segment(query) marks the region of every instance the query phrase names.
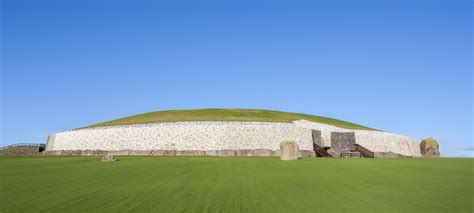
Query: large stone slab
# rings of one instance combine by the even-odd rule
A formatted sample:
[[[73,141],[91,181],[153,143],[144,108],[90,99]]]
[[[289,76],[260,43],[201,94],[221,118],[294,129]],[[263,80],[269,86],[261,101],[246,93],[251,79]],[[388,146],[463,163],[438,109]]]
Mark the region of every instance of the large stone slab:
[[[70,156],[81,156],[82,154],[82,150],[62,150],[62,151],[61,155]]]
[[[152,156],[176,156],[176,150],[153,150],[151,153]]]
[[[272,155],[270,156],[279,157],[281,156],[281,150],[279,149],[275,150],[272,150]]]
[[[249,150],[245,149],[247,150],[236,150],[236,156],[254,156],[254,150]]]
[[[44,155],[50,156],[57,155],[61,155],[61,152],[63,151],[59,150],[56,150],[52,151],[45,151],[41,153]]]
[[[322,142],[321,131],[317,130],[312,130],[312,135],[313,143],[321,147],[325,147],[324,146]]]
[[[206,156],[218,156],[218,150],[206,150],[205,153]]]
[[[339,157],[341,153],[346,152],[350,152],[354,148],[354,144],[356,143],[355,137],[355,133],[353,132],[331,132],[331,148],[330,150],[335,157]]]
[[[130,150],[129,153],[129,155],[134,156],[150,156],[152,152],[152,150]]]
[[[292,142],[288,141],[286,142],[284,142],[280,143],[281,156],[281,160],[297,160],[299,156],[299,147],[297,143],[296,142]]]
[[[121,150],[117,151],[109,151],[108,154],[113,155],[121,156],[125,156],[130,154],[130,150]]]
[[[260,156],[265,157],[272,156],[272,150],[268,149],[258,149],[254,150],[255,157],[256,156]]]
[[[218,150],[218,156],[236,156],[236,150],[225,149],[223,150]]]
[[[176,152],[176,156],[203,156],[205,155],[205,151],[193,150],[177,150]]]
[[[299,157],[316,157],[316,154],[314,150],[300,150],[299,153]]]
[[[429,138],[421,141],[420,146],[420,151],[422,156],[425,157],[440,157],[439,146],[438,142],[433,138]]]

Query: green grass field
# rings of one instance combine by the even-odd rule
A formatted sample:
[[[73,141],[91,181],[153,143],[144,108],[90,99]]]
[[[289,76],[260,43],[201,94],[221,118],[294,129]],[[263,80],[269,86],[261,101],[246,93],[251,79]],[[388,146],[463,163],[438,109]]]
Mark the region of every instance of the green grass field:
[[[0,157],[0,212],[50,211],[59,212],[105,212],[128,211],[171,212],[355,212],[474,212],[473,199],[474,188],[473,165],[474,159],[343,159],[309,158],[293,161],[281,161],[277,158],[241,157],[234,158],[218,157],[120,157],[118,162],[101,163],[99,157],[56,157]]]
[[[196,109],[194,110],[178,110],[160,111],[141,114],[110,121],[91,125],[83,128],[121,125],[140,124],[183,121],[248,121],[271,122],[290,122],[302,119],[336,126],[351,129],[355,129],[374,130],[374,129],[360,125],[336,119],[324,117],[305,114],[266,110],[240,109]]]

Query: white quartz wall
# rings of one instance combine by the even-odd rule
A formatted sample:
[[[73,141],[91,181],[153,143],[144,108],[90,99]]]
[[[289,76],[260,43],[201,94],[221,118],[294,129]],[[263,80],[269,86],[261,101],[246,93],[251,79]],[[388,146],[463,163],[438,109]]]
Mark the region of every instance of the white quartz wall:
[[[133,125],[109,127],[86,129],[55,133],[53,145],[48,145],[48,150],[210,150],[233,149],[268,149],[275,150],[279,149],[280,142],[287,141],[296,141],[302,150],[312,150],[312,140],[311,131],[307,129],[298,127],[291,123],[247,122],[171,122],[165,123],[141,125]]]
[[[321,131],[324,146],[330,146],[330,138],[331,132],[355,132],[356,142],[372,151],[379,152],[392,152],[409,156],[420,156],[419,144],[415,139],[387,132],[360,130],[351,130],[338,127],[302,120],[291,123],[249,122],[175,122],[152,124],[105,127],[76,130],[57,133],[51,136],[48,140],[47,151],[58,150],[179,150],[193,150],[252,149],[267,149],[278,150],[280,142],[287,141],[296,141],[302,150],[312,150],[312,129]]]

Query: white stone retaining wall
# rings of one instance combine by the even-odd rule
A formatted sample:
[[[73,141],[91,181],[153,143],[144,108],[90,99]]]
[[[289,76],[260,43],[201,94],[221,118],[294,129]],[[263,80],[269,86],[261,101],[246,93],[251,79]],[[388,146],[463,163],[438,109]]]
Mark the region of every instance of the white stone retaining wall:
[[[130,150],[227,150],[248,150],[263,149],[278,150],[280,142],[287,141],[295,141],[299,146],[301,150],[313,150],[311,129],[321,130],[324,144],[330,146],[330,132],[355,132],[356,142],[372,151],[392,152],[408,156],[420,156],[418,142],[414,139],[390,133],[375,131],[350,130],[308,121],[300,120],[292,123],[252,122],[172,122],[152,124],[117,126],[84,129],[62,132],[51,135],[48,139],[46,151],[69,150],[105,150],[109,151]]]

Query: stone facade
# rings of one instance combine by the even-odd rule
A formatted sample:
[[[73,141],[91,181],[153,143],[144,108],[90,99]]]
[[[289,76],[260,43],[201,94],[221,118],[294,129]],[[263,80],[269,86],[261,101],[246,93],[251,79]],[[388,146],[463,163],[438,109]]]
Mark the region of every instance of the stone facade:
[[[279,156],[279,144],[284,141],[293,141],[297,143],[300,149],[300,156],[311,155],[313,148],[313,130],[320,130],[321,138],[320,144],[330,146],[331,140],[331,132],[354,132],[356,142],[373,151],[384,152],[391,152],[409,156],[420,156],[418,141],[411,138],[381,131],[351,130],[302,120],[291,123],[254,122],[173,122],[152,124],[117,126],[82,129],[56,133],[49,136],[46,148],[48,154],[68,153],[72,154],[76,151],[82,151],[83,155],[93,155],[99,152],[119,152],[130,155],[172,156],[179,155],[234,156]]]

